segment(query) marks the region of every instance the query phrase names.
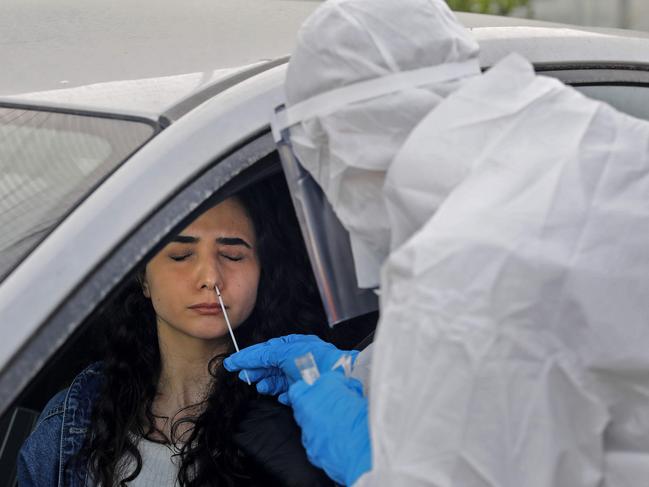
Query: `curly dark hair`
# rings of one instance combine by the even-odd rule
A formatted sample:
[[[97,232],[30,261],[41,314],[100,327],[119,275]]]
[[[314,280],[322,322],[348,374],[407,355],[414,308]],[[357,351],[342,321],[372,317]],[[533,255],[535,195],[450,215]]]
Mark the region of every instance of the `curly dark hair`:
[[[83,446],[75,461],[85,463],[92,478],[100,485],[124,487],[141,472],[142,458],[137,447],[137,438],[149,438],[156,430],[152,409],[161,367],[155,316],[150,300],[144,297],[137,277],[130,282],[116,298],[107,319],[108,341],[103,367],[103,388],[94,404],[90,427]],[[237,340],[242,347],[290,333],[314,333],[326,339],[329,335],[322,307],[304,246],[282,174],[277,174],[239,192],[235,196],[243,205],[251,219],[257,236],[257,249],[261,270],[256,305],[249,318],[237,328]],[[192,422],[188,439],[181,445],[178,481],[182,487],[257,485],[251,474],[250,462],[234,443],[233,437],[244,403],[256,395],[256,391],[225,370],[221,363],[230,352],[214,357],[207,366],[213,378],[211,388],[198,416],[174,421],[173,429],[181,422]],[[123,472],[124,458],[132,458],[133,471]]]

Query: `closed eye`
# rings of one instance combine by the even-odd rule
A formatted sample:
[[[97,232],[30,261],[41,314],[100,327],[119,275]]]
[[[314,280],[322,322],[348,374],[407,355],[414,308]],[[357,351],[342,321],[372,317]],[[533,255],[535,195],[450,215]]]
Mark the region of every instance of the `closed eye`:
[[[191,253],[186,253],[188,254],[176,255],[170,255],[170,258],[175,261],[182,261],[186,259],[192,255]]]
[[[241,261],[243,258],[243,256],[239,255],[233,255],[222,253],[220,255],[225,258],[229,260],[234,262]]]

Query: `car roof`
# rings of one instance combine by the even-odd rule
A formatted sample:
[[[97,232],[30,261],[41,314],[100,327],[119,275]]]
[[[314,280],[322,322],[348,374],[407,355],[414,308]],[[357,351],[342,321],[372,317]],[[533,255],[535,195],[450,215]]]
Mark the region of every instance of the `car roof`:
[[[263,70],[265,63],[287,55],[292,51],[299,26],[320,2],[300,0],[196,0],[189,3],[172,0],[115,0],[109,3],[83,2],[79,0],[30,0],[4,0],[0,5],[0,29],[5,39],[0,45],[0,59],[13,67],[0,77],[0,100],[139,115],[156,118],[182,104],[186,111],[206,98],[192,96],[221,84],[223,89],[231,85],[223,81],[234,77],[242,79]],[[482,66],[490,66],[514,49],[535,63],[599,61],[649,63],[648,34],[641,32],[580,27],[525,19],[465,13],[457,15],[481,44]]]
[[[517,52],[535,64],[587,64],[591,63],[602,64],[649,64],[649,33],[627,30],[587,27],[511,18],[471,14],[465,14],[459,16],[465,26],[469,27],[472,33],[481,46],[480,60],[483,67],[489,67],[511,52]]]
[[[568,27],[577,30],[589,32],[605,33],[624,36],[637,37],[649,37],[649,32],[632,30],[571,24],[518,17],[501,16],[485,14],[462,12],[456,12],[457,17],[461,20],[462,24],[469,28],[494,27],[544,27],[548,28],[555,27]]]

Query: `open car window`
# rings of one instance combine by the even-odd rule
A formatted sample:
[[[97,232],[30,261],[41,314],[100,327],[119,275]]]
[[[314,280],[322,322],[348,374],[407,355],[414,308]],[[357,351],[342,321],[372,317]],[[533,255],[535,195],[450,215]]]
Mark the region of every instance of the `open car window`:
[[[282,208],[283,218],[290,221],[296,232],[300,232],[283,171],[271,137],[267,134],[253,141],[227,157],[198,177],[164,205],[99,268],[80,287],[52,318],[46,327],[30,343],[29,348],[18,358],[26,363],[39,364],[41,358],[47,358],[40,370],[13,405],[39,411],[53,394],[67,385],[76,374],[87,365],[101,358],[103,342],[100,337],[105,315],[121,285],[129,281],[141,264],[161,249],[174,233],[188,224],[209,205],[213,205],[253,183],[263,189],[265,184],[271,182],[273,186],[284,185],[286,193]],[[375,311],[355,318],[352,326],[338,326],[332,330],[331,339],[344,348],[350,348],[364,340],[373,330],[378,317]],[[60,338],[53,340],[52,336],[67,337],[59,346]]]

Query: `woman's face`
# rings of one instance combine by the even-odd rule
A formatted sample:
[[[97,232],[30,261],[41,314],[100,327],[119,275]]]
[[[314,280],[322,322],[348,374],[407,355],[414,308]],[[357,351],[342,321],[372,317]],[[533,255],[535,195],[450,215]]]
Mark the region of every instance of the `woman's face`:
[[[256,237],[253,225],[244,208],[236,198],[230,198],[206,211],[182,231],[147,264],[143,284],[144,295],[151,299],[156,314],[159,333],[168,337],[181,336],[211,341],[228,338],[227,325],[215,291],[215,284],[219,289],[232,326],[237,327],[250,315],[255,305],[260,274],[260,268],[256,248]]]

